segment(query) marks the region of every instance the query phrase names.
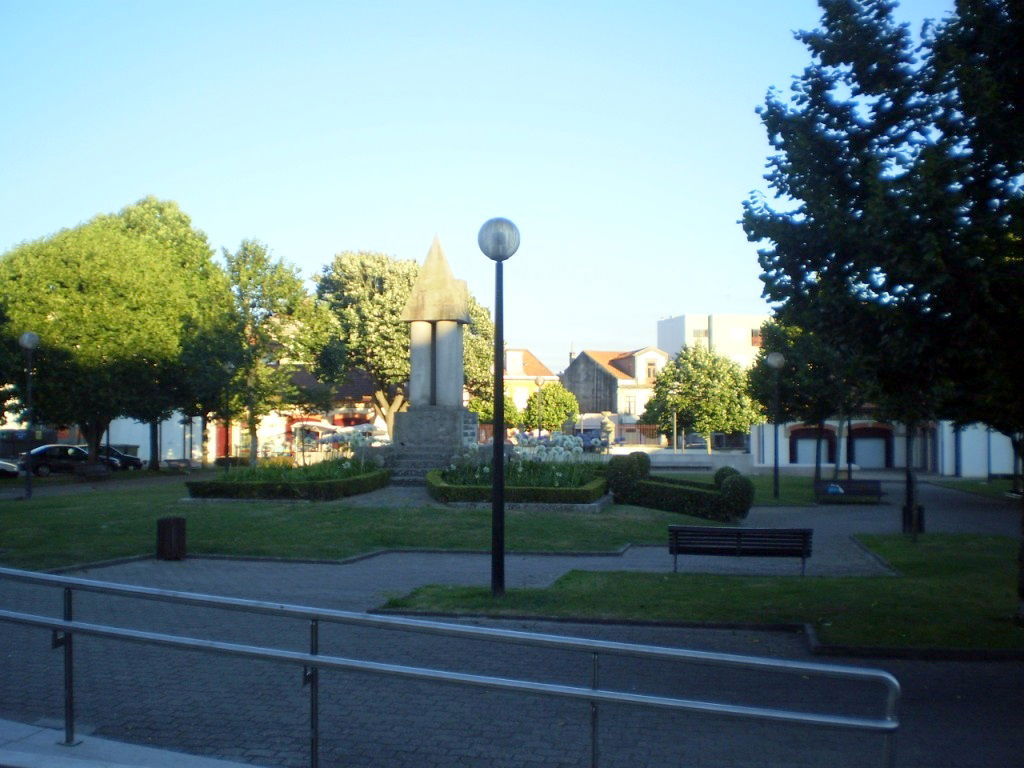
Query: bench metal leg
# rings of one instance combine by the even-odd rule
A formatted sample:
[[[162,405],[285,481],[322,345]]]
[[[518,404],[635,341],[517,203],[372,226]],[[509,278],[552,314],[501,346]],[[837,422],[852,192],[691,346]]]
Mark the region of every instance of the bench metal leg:
[[[677,564],[678,554],[674,554],[673,557],[673,573],[677,573]]]

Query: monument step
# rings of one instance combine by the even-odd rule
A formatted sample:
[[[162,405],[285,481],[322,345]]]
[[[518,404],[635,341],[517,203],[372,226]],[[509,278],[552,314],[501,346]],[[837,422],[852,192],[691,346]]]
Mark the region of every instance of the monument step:
[[[426,482],[424,476],[400,476],[392,475],[390,482],[391,485],[404,487],[417,486],[425,486]]]

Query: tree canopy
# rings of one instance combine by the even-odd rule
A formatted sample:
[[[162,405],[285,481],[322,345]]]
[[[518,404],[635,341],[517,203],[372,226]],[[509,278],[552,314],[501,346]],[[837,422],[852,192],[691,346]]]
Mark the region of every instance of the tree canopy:
[[[704,436],[710,453],[712,442],[711,437],[714,432],[731,433],[745,431],[763,418],[758,407],[749,396],[745,372],[734,362],[709,350],[701,344],[683,348],[677,356],[665,365],[655,380],[653,397],[649,400],[642,420],[646,423],[657,423],[661,430],[671,434],[673,427],[673,414],[677,428]]]
[[[273,257],[265,245],[255,240],[244,240],[235,253],[224,251],[233,305],[243,340],[239,364],[233,371],[233,388],[246,415],[250,442],[250,462],[255,462],[258,454],[257,429],[262,417],[274,410],[323,400],[324,392],[317,390],[304,389],[296,383],[295,374],[300,367],[309,367],[337,331],[336,322],[326,307],[307,293],[302,280],[294,268]]]
[[[25,329],[37,332],[41,341],[35,353],[34,408],[36,419],[60,425],[78,424],[94,452],[110,420],[127,412],[135,403],[141,374],[152,362],[173,359],[180,350],[178,329],[189,304],[181,283],[154,279],[164,268],[164,255],[154,241],[135,236],[110,217],[100,217],[76,228],[63,230],[50,237],[18,246],[0,259],[0,303],[7,318],[2,333],[15,340]],[[24,382],[15,377],[12,383],[19,396]]]
[[[374,406],[392,429],[394,415],[405,405],[405,389],[410,373],[410,346],[409,325],[400,318],[419,272],[419,264],[410,260],[397,260],[385,254],[359,251],[339,253],[316,279],[318,297],[329,306],[337,318],[340,329],[339,343],[344,347],[348,366],[361,368],[369,374],[375,385]],[[493,328],[488,311],[471,296],[469,303],[470,322],[464,329],[464,371],[466,388],[471,395],[486,398],[492,396],[491,363],[493,352]]]
[[[522,421],[528,429],[533,428],[540,424],[542,429],[553,431],[561,430],[567,421],[576,421],[580,412],[579,404],[574,394],[566,389],[560,383],[552,382],[543,385],[529,396],[526,406],[522,414]]]

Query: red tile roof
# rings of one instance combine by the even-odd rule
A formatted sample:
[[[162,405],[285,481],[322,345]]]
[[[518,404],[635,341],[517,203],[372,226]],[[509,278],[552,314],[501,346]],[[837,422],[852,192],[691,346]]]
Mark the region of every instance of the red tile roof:
[[[527,349],[522,349],[514,348],[507,351],[518,351],[522,352],[523,358],[523,373],[514,375],[517,377],[527,377],[532,378],[537,376],[548,377],[554,377],[554,374],[531,352]],[[504,375],[509,376],[508,371],[506,370]]]

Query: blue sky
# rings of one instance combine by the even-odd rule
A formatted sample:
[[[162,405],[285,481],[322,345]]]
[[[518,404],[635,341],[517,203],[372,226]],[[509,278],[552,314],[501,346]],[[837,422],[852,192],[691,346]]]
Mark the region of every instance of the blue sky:
[[[479,226],[494,215],[511,218],[521,230],[521,250],[505,264],[505,332],[508,345],[529,347],[556,373],[566,365],[570,348],[631,349],[655,344],[657,319],[682,313],[765,312],[755,248],[736,224],[749,191],[761,188],[768,147],[754,110],[770,86],[785,88],[809,60],[791,32],[815,26],[820,14],[813,0],[629,2],[216,2],[0,2],[0,252],[150,195],[177,201],[215,248],[235,249],[243,238],[259,239],[310,278],[342,250],[372,250],[421,261],[438,234],[454,272],[483,304],[493,307],[494,268],[475,245]],[[950,11],[952,0],[903,0],[896,15],[918,32],[921,21]]]

